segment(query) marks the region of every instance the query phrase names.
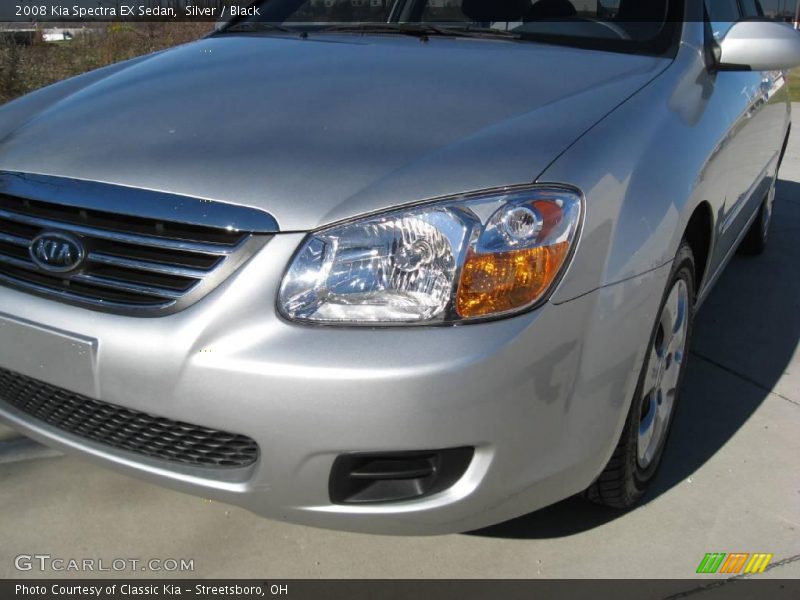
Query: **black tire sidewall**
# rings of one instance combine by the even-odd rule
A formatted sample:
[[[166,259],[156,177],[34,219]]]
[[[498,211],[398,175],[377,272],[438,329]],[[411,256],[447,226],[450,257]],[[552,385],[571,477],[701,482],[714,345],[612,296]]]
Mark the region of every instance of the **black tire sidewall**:
[[[776,197],[773,197],[772,206],[772,215],[768,218],[767,214],[770,195],[776,194],[775,188],[777,180],[774,180],[766,196],[759,207],[757,216],[753,221],[738,249],[739,253],[745,255],[756,256],[761,254],[766,250],[770,235],[770,230],[774,217],[775,203]]]
[[[677,410],[680,403],[680,397],[690,352],[695,312],[695,264],[693,254],[688,244],[683,243],[676,256],[667,286],[660,304],[649,340],[635,395],[630,408],[626,428],[628,439],[626,457],[626,472],[630,494],[634,496],[641,495],[656,475],[661,464],[664,451],[668,442]],[[689,294],[687,341],[685,351],[686,360],[681,364],[675,400],[664,437],[650,465],[644,469],[640,467],[637,456],[638,430],[641,415],[643,388],[649,363],[650,349],[654,343],[661,314],[673,288],[679,280],[683,280],[687,286]]]

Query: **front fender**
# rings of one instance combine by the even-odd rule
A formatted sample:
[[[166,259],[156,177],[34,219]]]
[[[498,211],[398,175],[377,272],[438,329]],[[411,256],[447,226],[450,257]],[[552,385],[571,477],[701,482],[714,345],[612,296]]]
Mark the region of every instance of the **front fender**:
[[[602,121],[558,159],[538,180],[572,183],[586,194],[586,211],[583,231],[573,262],[553,297],[555,303],[565,302],[593,290],[628,280],[668,264],[673,260],[691,215],[701,203],[708,202],[716,215],[716,206],[724,199],[724,171],[717,155],[730,127],[730,119],[721,105],[725,100],[720,94],[714,95],[715,78],[706,70],[701,50],[684,44],[672,66]]]

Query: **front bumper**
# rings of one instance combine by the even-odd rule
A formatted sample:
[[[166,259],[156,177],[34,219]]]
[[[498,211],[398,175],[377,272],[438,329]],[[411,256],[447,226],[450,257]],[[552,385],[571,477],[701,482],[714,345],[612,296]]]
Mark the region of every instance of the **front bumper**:
[[[0,365],[59,387],[142,412],[245,435],[257,441],[261,453],[255,465],[241,469],[202,469],[150,460],[66,434],[0,402],[0,418],[30,436],[52,446],[81,453],[104,464],[194,494],[235,504],[272,518],[323,527],[390,534],[430,534],[470,530],[523,514],[574,494],[589,485],[608,460],[621,429],[669,268],[662,269],[559,305],[550,304],[528,314],[496,322],[457,327],[335,328],[295,325],[280,319],[275,309],[278,282],[302,235],[280,234],[224,284],[199,303],[175,315],[150,319],[101,314],[0,287]],[[343,453],[438,449],[474,446],[475,456],[463,477],[449,489],[423,499],[376,505],[336,505],[329,500],[328,480],[334,459]]]

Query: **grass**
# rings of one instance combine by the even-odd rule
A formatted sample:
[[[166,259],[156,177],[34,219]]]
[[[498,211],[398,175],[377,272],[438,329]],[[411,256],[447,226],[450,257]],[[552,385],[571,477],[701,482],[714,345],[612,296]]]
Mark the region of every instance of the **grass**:
[[[17,45],[7,39],[0,38],[0,104],[44,86],[93,69],[196,39],[208,32],[211,25],[200,23],[148,23],[128,24],[114,23],[67,42],[49,43],[39,42],[32,45]],[[800,67],[789,73],[789,91],[791,100],[800,102]]]
[[[38,42],[31,45],[19,45],[6,38],[0,38],[0,104],[44,86],[109,64],[159,50],[199,38],[210,30],[211,25],[200,23],[148,23],[126,24],[114,23],[93,31],[88,34],[77,36],[71,41],[55,43]]]
[[[800,69],[795,69],[789,73],[789,90],[790,98],[793,102],[796,101],[800,102]]]

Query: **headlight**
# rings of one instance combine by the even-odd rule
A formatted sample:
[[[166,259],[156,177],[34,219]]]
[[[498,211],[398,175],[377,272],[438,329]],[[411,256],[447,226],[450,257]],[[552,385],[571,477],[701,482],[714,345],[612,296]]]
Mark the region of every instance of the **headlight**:
[[[562,272],[574,245],[581,218],[582,196],[574,189],[557,186],[529,186],[455,198],[406,208],[334,226],[311,234],[299,249],[283,281],[279,296],[279,310],[285,317],[296,321],[336,324],[379,324],[456,322],[516,314],[544,301]]]

